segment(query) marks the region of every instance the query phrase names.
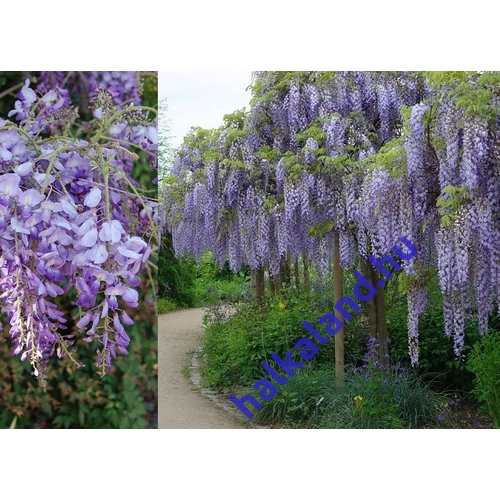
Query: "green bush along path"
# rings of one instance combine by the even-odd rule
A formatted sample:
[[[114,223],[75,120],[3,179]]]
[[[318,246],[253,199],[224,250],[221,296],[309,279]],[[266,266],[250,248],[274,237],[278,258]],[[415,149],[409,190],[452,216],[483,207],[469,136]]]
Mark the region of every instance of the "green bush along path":
[[[205,429],[209,428],[226,429],[244,428],[243,424],[238,423],[231,415],[218,408],[207,399],[202,396],[184,374],[185,367],[190,364],[192,353],[198,346],[202,329],[201,324],[203,313],[202,308],[180,310],[158,316],[159,340],[158,350],[159,360],[159,371],[158,375],[159,389],[159,428],[192,428]]]

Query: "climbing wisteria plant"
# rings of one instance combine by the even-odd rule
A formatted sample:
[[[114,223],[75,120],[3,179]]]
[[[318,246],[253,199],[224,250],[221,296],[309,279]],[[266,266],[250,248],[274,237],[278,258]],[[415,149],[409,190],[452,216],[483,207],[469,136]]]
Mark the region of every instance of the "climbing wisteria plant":
[[[138,306],[139,277],[149,264],[150,255],[156,244],[156,201],[145,196],[131,174],[134,161],[146,161],[156,170],[157,131],[156,109],[140,106],[140,76],[132,72],[97,72],[85,74],[88,104],[92,115],[81,119],[70,98],[75,86],[65,87],[73,78],[62,73],[41,73],[36,87],[28,78],[20,90],[14,108],[0,124],[0,300],[9,324],[14,354],[31,363],[34,375],[43,382],[45,367],[52,356],[68,356],[79,367],[77,348],[81,341],[96,345],[98,374],[102,375],[112,369],[114,357],[128,353],[129,338],[125,329],[134,322],[125,309]],[[78,308],[75,331],[67,329],[68,317],[60,308],[61,298]]]
[[[404,234],[418,247],[418,257],[410,263],[403,263],[399,283],[408,300],[408,338],[411,363],[416,364],[419,358],[418,325],[427,304],[427,291],[433,275],[438,275],[443,301],[445,334],[452,337],[456,357],[462,356],[466,318],[477,316],[481,334],[488,330],[488,318],[500,301],[500,72],[258,72],[253,75],[251,111],[227,116],[225,126],[213,131],[195,130],[186,138],[165,186],[166,224],[178,254],[188,253],[200,257],[203,250],[210,249],[220,264],[227,258],[234,272],[247,263],[256,272],[267,267],[271,276],[277,275],[284,260],[297,258],[314,262],[321,274],[328,274],[338,252],[337,276],[372,254],[381,258]],[[386,321],[383,315],[376,322],[378,326]]]

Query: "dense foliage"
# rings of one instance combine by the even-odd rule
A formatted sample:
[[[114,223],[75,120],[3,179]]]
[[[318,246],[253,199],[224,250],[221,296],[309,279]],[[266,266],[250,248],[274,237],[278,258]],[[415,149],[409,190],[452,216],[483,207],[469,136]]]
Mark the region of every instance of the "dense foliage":
[[[491,415],[497,428],[500,428],[500,330],[486,336],[480,343],[476,344],[468,362],[468,368],[476,375],[475,384],[476,382],[475,392],[483,406]]]

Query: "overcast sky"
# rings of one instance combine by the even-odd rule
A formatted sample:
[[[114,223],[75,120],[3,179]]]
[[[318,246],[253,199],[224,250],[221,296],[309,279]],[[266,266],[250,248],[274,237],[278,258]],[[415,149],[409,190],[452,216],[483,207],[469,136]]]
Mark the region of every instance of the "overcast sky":
[[[205,128],[216,128],[220,126],[224,115],[245,107],[249,109],[250,92],[245,90],[251,84],[251,71],[177,71],[175,72],[159,72],[159,100],[167,99],[168,110],[167,115],[169,121],[173,147],[179,147],[184,137],[192,126],[199,126]]]

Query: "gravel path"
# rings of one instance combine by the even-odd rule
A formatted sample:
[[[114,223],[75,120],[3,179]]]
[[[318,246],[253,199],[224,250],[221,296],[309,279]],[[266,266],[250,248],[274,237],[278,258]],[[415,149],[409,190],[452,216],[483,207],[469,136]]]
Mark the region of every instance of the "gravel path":
[[[202,333],[201,322],[204,311],[200,308],[182,310],[158,316],[159,336],[159,344],[158,348],[159,364],[158,378],[159,386],[159,428],[176,429],[194,428],[199,429],[236,429],[245,427],[229,414],[218,408],[199,393],[191,382],[185,375],[185,367],[190,365],[192,354],[198,346],[200,333]]]

